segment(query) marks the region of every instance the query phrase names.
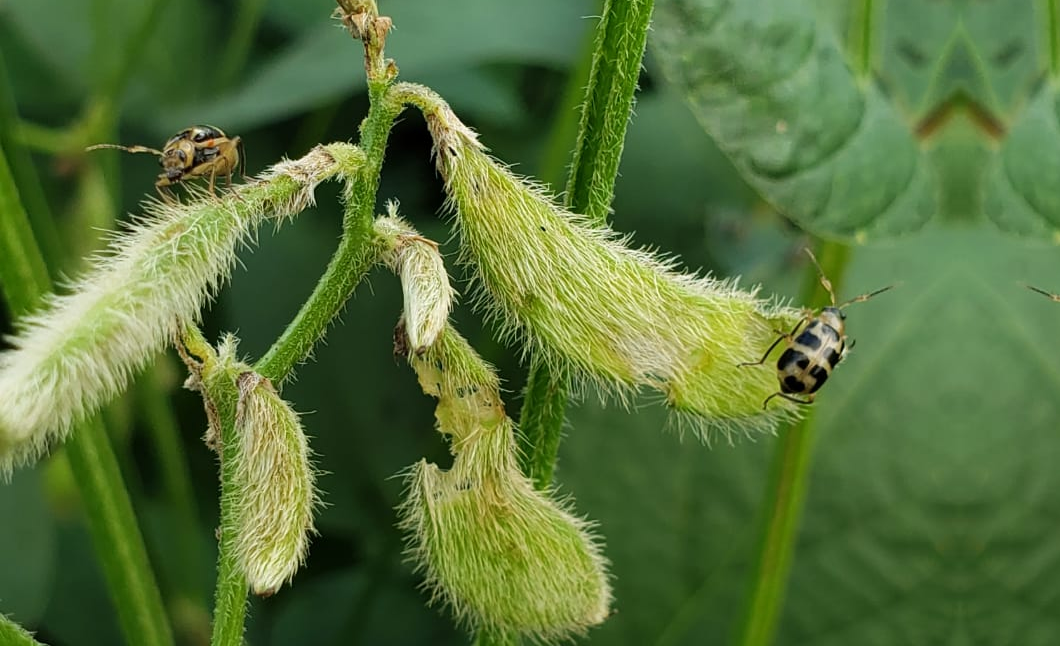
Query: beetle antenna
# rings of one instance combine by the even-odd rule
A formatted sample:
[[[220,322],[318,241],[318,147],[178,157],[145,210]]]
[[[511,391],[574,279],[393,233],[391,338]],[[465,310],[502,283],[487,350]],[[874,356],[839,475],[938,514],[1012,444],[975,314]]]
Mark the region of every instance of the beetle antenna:
[[[825,274],[821,266],[813,253],[808,246],[804,250],[818,271],[820,282],[830,296],[832,307],[836,306],[836,296],[832,284]]]
[[[159,150],[143,146],[136,145],[134,146],[125,146],[114,144],[98,144],[87,147],[85,150],[90,151],[101,149],[116,149],[131,153],[150,153],[159,156],[163,156],[163,152]]]
[[[837,309],[843,309],[852,304],[866,301],[875,296],[895,288],[895,285],[890,285],[888,286],[869,293],[860,295],[845,302],[838,306]]]
[[[1060,302],[1060,295],[1055,294],[1041,289],[1028,284],[1024,284],[1024,286],[1032,291],[1036,292],[1045,296],[1049,298],[1055,302]]]

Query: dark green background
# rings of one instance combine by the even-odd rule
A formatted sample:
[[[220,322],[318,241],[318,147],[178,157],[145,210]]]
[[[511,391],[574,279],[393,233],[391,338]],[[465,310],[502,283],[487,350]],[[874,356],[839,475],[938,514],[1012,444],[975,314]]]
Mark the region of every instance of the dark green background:
[[[1021,288],[1021,281],[1060,291],[1060,252],[1047,244],[1003,236],[977,202],[957,203],[948,218],[932,218],[923,230],[856,248],[843,291],[847,296],[899,281],[900,289],[850,310],[849,331],[860,343],[819,396],[817,454],[778,644],[1054,644],[1060,642],[1060,515],[1059,358],[1054,350],[1060,307]],[[252,644],[460,644],[469,641],[442,610],[425,608],[394,523],[403,483],[392,476],[424,456],[446,465],[447,448],[433,429],[433,401],[421,394],[410,369],[392,359],[391,331],[400,311],[400,289],[392,275],[378,270],[357,291],[342,319],[284,394],[302,413],[322,470],[326,502],[308,564],[289,589],[252,605],[247,632]],[[600,528],[613,569],[617,613],[583,642],[594,644],[716,644],[730,640],[742,607],[775,437],[738,438],[703,446],[678,428],[651,396],[629,410],[600,407],[593,398],[571,409],[557,483]],[[156,146],[186,124],[207,122],[245,138],[250,173],[320,142],[353,139],[366,108],[361,49],[329,18],[331,3],[270,0],[264,4],[248,59],[230,79],[219,78],[218,63],[238,13],[234,2],[167,2],[122,97],[119,141]],[[547,162],[552,131],[569,114],[562,97],[586,50],[599,5],[587,0],[526,2],[379,0],[396,25],[387,49],[405,78],[438,90],[497,156],[523,173],[553,182],[563,169]],[[734,165],[697,123],[715,119],[683,101],[698,86],[670,84],[650,49],[618,183],[612,223],[640,243],[679,255],[686,266],[765,285],[763,292],[794,296],[807,270],[800,249],[811,239],[752,191]],[[117,644],[122,640],[69,481],[60,461],[21,471],[0,492],[0,609],[52,644]],[[0,0],[0,44],[21,116],[34,123],[61,128],[75,119],[88,95],[109,77],[147,4],[139,0]],[[321,187],[317,206],[277,234],[266,228],[206,318],[209,335],[235,331],[244,353],[257,358],[294,315],[338,242],[340,215],[334,185]],[[163,586],[191,579],[201,592],[201,614],[211,601],[217,475],[212,455],[199,440],[205,425],[202,409],[170,359],[172,393],[196,487],[202,557],[191,570],[176,564],[172,511],[160,495],[157,468],[132,395],[109,413],[123,463]],[[910,132],[928,104],[953,98],[937,88],[955,66],[940,65],[928,81],[893,56],[906,29],[914,43],[951,42],[958,3],[931,3],[954,13],[929,16],[896,2],[876,7],[877,81],[889,93],[877,98]],[[411,110],[394,132],[380,188],[425,235],[444,242],[452,277],[461,278],[423,121]],[[149,191],[158,166],[149,156],[121,156],[120,160],[37,154],[33,157],[50,205],[66,235],[87,246],[98,236],[70,212],[77,178],[87,164],[104,163],[126,213]],[[956,119],[916,153],[934,164],[943,185],[978,190],[960,164],[990,148],[968,120]],[[509,411],[518,411],[525,370],[463,304],[454,323],[505,378]],[[792,15],[813,27],[817,43],[849,44],[850,13],[837,2],[793,3]],[[1049,138],[1032,130],[1003,153],[1033,170],[1015,178],[1048,198]],[[1040,3],[1017,2],[984,23],[1037,40],[1042,32]],[[1006,94],[984,101],[1016,122],[1042,98],[1011,77],[994,75]],[[735,64],[711,83],[742,82],[736,63],[767,56],[745,40],[738,55],[712,54]],[[1048,217],[1018,212],[1030,233],[1048,232]],[[772,195],[792,220],[821,227],[794,205]],[[992,50],[991,30],[968,28],[977,47]],[[869,173],[886,170],[886,156],[858,160]],[[737,130],[748,115],[730,109],[724,122]],[[660,16],[653,39],[674,43]],[[995,212],[1018,209],[1002,197]],[[811,95],[798,112],[817,110]]]

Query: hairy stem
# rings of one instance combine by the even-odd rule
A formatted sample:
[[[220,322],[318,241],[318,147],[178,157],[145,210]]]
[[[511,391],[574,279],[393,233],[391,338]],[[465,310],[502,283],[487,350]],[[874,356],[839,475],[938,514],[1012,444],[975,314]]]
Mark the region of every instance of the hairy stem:
[[[199,606],[207,584],[200,565],[204,556],[200,540],[202,525],[199,519],[190,472],[181,438],[180,428],[169,399],[165,385],[166,377],[175,371],[169,356],[159,358],[144,374],[137,385],[136,398],[140,416],[144,421],[155,450],[154,458],[159,466],[163,495],[167,505],[172,511],[171,531],[174,535],[176,546],[168,557],[176,564],[167,570],[174,573],[176,580],[171,583],[172,588],[189,603]]]
[[[220,527],[216,589],[211,644],[215,646],[241,646],[243,642],[248,588],[248,582],[235,557],[235,546],[238,539],[238,525],[235,521],[239,500],[239,492],[236,485],[236,461],[239,442],[235,429],[236,410],[239,394],[235,380],[205,364],[216,359],[216,355],[196,325],[186,325],[180,342],[191,356],[204,362],[203,372],[217,376],[201,386],[205,400],[212,411],[210,432],[217,434],[219,445],[221,494],[220,499]]]
[[[632,110],[654,0],[606,0],[597,32],[578,134],[566,192],[566,206],[572,211],[585,214],[601,225],[605,224],[611,205],[626,130]],[[560,443],[565,410],[569,394],[569,377],[564,370],[549,368],[543,361],[532,360],[519,426],[523,435],[522,468],[538,487],[547,487],[551,482]]]
[[[367,117],[361,127],[361,145],[365,155],[355,167],[348,167],[341,173],[346,177],[345,206],[342,238],[336,251],[312,293],[282,334],[255,366],[255,371],[279,384],[290,375],[295,366],[307,359],[316,343],[322,338],[364,276],[385,250],[383,242],[375,233],[372,223],[380,172],[389,131],[400,110],[381,99],[382,93],[374,98]]]
[[[167,646],[173,643],[172,632],[162,604],[161,594],[150,566],[142,535],[136,523],[131,501],[121,476],[117,460],[101,422],[96,418],[81,425],[65,447],[78,486],[87,522],[127,643],[154,646]],[[0,212],[5,214],[0,220],[0,282],[4,287],[4,297],[13,315],[18,316],[33,309],[51,289],[51,281],[41,253],[35,241],[2,150],[0,150]]]
[[[802,419],[786,431],[782,431],[771,467],[764,501],[760,508],[765,510],[751,581],[751,588],[745,602],[745,609],[737,643],[741,646],[767,646],[773,643],[782,608],[794,554],[794,547],[807,493],[816,433],[814,407],[811,406]],[[836,290],[840,289],[842,276],[849,261],[849,248],[833,243],[823,243],[817,254],[825,273],[831,279]],[[805,281],[802,301],[813,306],[829,305],[828,295],[820,285],[816,269],[810,265]]]
[[[367,65],[370,103],[369,113],[360,126],[362,157],[344,167],[342,173],[346,179],[345,204],[342,239],[327,268],[308,299],[282,334],[255,366],[255,371],[278,385],[299,365],[308,358],[314,346],[323,336],[365,274],[385,250],[385,246],[373,230],[373,217],[380,174],[390,129],[403,106],[386,98],[391,82],[386,69],[375,63],[381,57],[382,43],[378,41],[373,52],[366,43],[366,58],[373,63]],[[234,506],[230,500],[235,482],[234,461],[228,454],[236,445],[225,436],[234,432],[234,408],[238,392],[231,392],[225,398],[232,407],[230,416],[223,411],[221,416],[222,460],[222,495],[221,518],[222,533],[220,543],[213,646],[239,646],[242,638],[248,588],[245,576],[238,570],[233,547],[235,537]]]

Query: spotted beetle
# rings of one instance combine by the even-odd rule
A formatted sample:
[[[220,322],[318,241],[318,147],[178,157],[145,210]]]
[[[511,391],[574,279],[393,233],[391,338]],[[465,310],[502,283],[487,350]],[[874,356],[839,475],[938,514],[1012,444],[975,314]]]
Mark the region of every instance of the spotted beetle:
[[[230,138],[217,127],[205,125],[197,125],[185,129],[170,138],[161,150],[138,145],[128,146],[113,144],[99,144],[88,147],[88,151],[106,148],[117,149],[132,153],[149,153],[158,156],[163,170],[155,184],[156,188],[164,198],[171,199],[169,187],[190,178],[207,177],[209,181],[209,192],[214,193],[215,180],[219,176],[226,177],[230,186],[232,176],[238,167],[243,175],[242,164],[244,160],[242,139],[238,136]]]
[[[769,401],[778,396],[798,404],[807,405],[813,403],[817,391],[824,385],[833,370],[842,360],[848,348],[854,345],[853,341],[847,346],[845,331],[845,314],[841,311],[853,303],[862,302],[891,289],[893,285],[859,296],[838,305],[832,285],[812,252],[807,247],[806,252],[817,269],[821,283],[830,296],[831,306],[823,308],[816,314],[809,310],[789,333],[778,332],[779,336],[757,362],[740,363],[740,367],[762,365],[776,346],[786,339],[788,346],[777,361],[777,375],[781,389],[763,401],[763,410],[767,407]],[[797,395],[804,395],[806,399],[801,399]]]

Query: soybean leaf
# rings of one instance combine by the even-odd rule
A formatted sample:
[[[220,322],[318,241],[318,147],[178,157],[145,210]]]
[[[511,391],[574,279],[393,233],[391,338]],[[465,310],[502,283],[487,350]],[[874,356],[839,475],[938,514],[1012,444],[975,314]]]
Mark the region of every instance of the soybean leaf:
[[[654,44],[668,76],[686,93],[700,121],[752,186],[805,229],[822,236],[859,240],[892,236],[919,228],[932,218],[965,221],[988,218],[1001,228],[1035,236],[1052,236],[1060,225],[1060,191],[1051,179],[1060,168],[1060,131],[1055,84],[1046,81],[1056,74],[1057,63],[1048,43],[1058,28],[1048,3],[960,2],[925,3],[907,0],[884,3],[858,2],[841,7],[825,2],[663,0],[657,6]]]

